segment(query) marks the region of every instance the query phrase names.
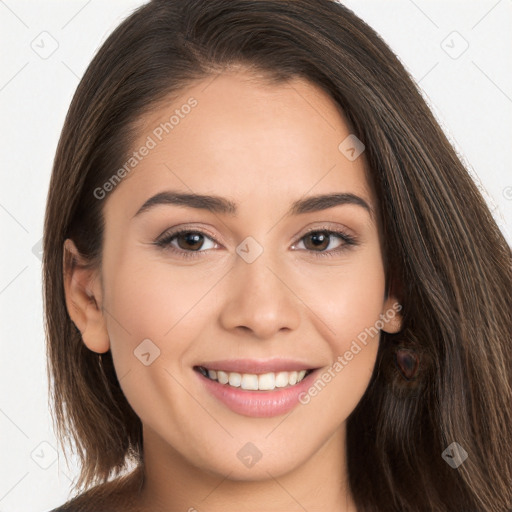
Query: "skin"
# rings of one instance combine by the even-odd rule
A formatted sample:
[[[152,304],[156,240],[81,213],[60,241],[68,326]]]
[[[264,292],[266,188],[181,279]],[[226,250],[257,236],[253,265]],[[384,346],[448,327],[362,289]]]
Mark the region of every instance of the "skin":
[[[346,484],[345,421],[365,393],[374,367],[379,341],[377,334],[307,405],[299,404],[290,414],[269,418],[252,418],[233,412],[204,390],[192,365],[216,359],[290,357],[327,370],[364,329],[374,325],[398,300],[392,295],[386,298],[382,245],[377,219],[359,205],[343,204],[322,211],[285,216],[292,202],[305,196],[346,191],[362,197],[376,212],[377,200],[366,178],[364,153],[352,163],[337,147],[351,133],[338,108],[324,91],[300,79],[278,85],[267,85],[242,70],[197,82],[179,96],[141,119],[139,138],[133,149],[139,148],[153,129],[193,96],[199,103],[136,167],[105,200],[104,211],[106,226],[101,269],[93,271],[75,268],[66,281],[66,295],[69,313],[90,350],[101,353],[111,349],[118,378],[129,402],[143,423],[146,481],[141,495],[133,499],[139,510],[206,510],[210,512],[239,510],[242,502],[246,511],[357,511]],[[237,217],[174,205],[159,205],[133,218],[138,209],[152,195],[167,189],[228,197],[238,205]],[[208,231],[196,257],[188,259],[153,244],[166,230],[187,223],[188,228]],[[334,235],[318,249],[304,235],[308,228],[326,229],[324,224],[357,237],[358,243],[328,257],[318,253],[338,249],[344,242]],[[238,245],[250,235],[263,247],[263,253],[250,264],[235,253]],[[160,349],[160,355],[147,367],[134,356],[134,350],[147,337]],[[256,464],[248,469],[236,455],[247,442],[254,444],[263,455]],[[383,324],[386,332],[399,332],[402,320],[398,313]],[[183,254],[190,245],[175,239],[172,245]],[[72,240],[67,240],[64,247],[78,256]]]

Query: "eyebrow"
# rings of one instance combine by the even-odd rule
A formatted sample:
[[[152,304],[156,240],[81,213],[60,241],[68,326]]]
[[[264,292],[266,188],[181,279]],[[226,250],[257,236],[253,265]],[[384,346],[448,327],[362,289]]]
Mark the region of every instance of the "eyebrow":
[[[206,195],[191,193],[182,193],[175,191],[163,191],[149,198],[139,209],[135,214],[134,218],[158,205],[172,205],[183,206],[196,209],[207,210],[211,212],[236,216],[237,212],[237,204],[228,199],[223,197],[212,195]],[[332,193],[327,194],[312,196],[293,202],[287,214],[288,215],[296,215],[320,211],[340,205],[350,204],[359,206],[363,208],[373,217],[373,208],[362,198],[352,193]]]

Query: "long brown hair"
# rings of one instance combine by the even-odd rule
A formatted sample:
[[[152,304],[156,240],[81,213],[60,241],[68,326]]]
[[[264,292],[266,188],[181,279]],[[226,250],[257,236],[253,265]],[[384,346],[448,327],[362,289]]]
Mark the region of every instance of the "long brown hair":
[[[98,354],[87,349],[66,308],[62,272],[77,262],[63,260],[63,241],[71,237],[92,268],[100,264],[103,241],[102,204],[94,194],[125,161],[137,132],[137,120],[165,97],[181,92],[187,85],[238,65],[254,70],[276,85],[294,77],[302,77],[324,89],[342,109],[355,135],[364,143],[371,180],[378,197],[387,282],[399,295],[403,306],[403,332],[393,335],[382,332],[377,359],[369,387],[347,422],[349,482],[359,511],[502,512],[512,507],[512,284],[511,251],[474,182],[425,103],[417,87],[399,60],[373,29],[342,4],[328,0],[154,0],[136,10],[108,38],[90,64],[75,93],[59,141],[48,193],[43,245],[43,273],[49,380],[57,433],[63,447],[73,441],[82,466],[76,489],[86,489],[122,474],[131,462],[140,468],[143,463],[141,423],[124,396],[115,373],[111,353]],[[394,361],[397,346],[412,349],[420,357],[419,375],[411,382],[402,377]],[[454,470],[441,455],[455,441],[469,454],[466,460]]]

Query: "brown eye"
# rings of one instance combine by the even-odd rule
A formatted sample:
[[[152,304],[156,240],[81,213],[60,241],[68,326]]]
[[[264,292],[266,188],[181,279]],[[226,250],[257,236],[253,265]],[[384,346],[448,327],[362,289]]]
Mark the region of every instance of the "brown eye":
[[[317,229],[307,233],[299,240],[299,244],[304,244],[305,250],[315,254],[315,256],[334,256],[341,253],[349,248],[354,247],[359,244],[353,236],[349,235],[342,231],[335,231],[327,229]],[[332,239],[338,239],[338,244],[331,246]]]
[[[169,250],[183,254],[191,255],[194,253],[198,253],[205,252],[205,249],[209,249],[214,248],[217,244],[211,237],[200,231],[182,230],[165,234],[154,243],[158,246]],[[211,245],[208,246],[208,241]],[[204,246],[206,242],[206,248]]]
[[[195,232],[184,232],[178,234],[173,237],[177,240],[178,246],[180,249],[187,250],[199,250],[204,242],[204,237],[201,233]]]
[[[304,241],[311,241],[311,243],[308,247],[308,243],[304,244],[307,250],[312,250],[318,249],[321,250],[325,250],[329,245],[331,236],[330,232],[324,231],[317,231],[309,234],[304,237]]]

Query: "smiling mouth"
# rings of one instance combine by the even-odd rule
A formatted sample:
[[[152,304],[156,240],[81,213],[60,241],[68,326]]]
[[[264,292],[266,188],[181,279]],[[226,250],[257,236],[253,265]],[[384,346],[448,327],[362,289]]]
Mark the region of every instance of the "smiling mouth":
[[[298,371],[291,371],[269,372],[258,374],[231,372],[208,369],[202,366],[195,366],[194,370],[200,373],[205,377],[211,380],[234,388],[238,388],[255,391],[259,390],[264,391],[273,390],[277,388],[286,388],[293,387],[315,370],[313,369],[305,369]]]

